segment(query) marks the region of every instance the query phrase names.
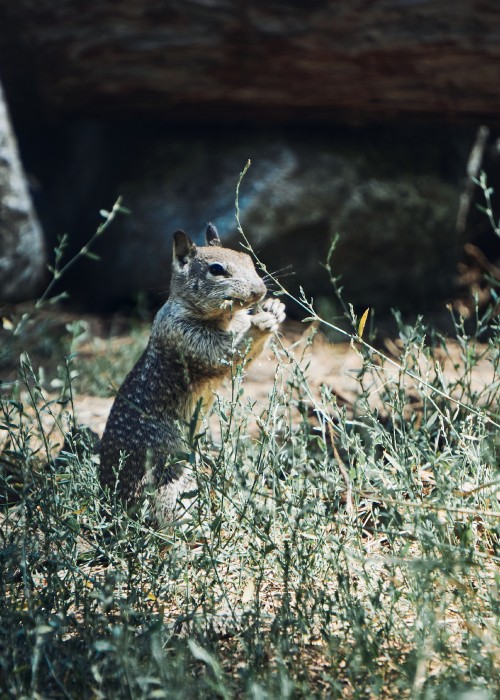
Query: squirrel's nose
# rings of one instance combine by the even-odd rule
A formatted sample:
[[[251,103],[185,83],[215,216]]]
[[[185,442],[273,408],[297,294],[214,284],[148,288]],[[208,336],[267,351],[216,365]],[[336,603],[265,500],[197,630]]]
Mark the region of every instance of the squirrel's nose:
[[[264,298],[265,295],[267,290],[263,282],[262,285],[257,288],[254,288],[251,292],[251,301],[254,303],[259,301]]]

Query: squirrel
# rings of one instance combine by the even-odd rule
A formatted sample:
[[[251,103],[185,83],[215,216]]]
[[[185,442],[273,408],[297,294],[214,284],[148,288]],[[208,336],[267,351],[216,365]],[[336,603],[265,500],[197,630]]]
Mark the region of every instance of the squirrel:
[[[113,489],[128,506],[137,507],[145,490],[152,494],[153,521],[160,526],[174,521],[179,495],[197,488],[186,466],[190,431],[212,404],[217,390],[226,378],[230,378],[236,364],[254,360],[285,318],[285,306],[277,299],[265,299],[267,289],[248,254],[222,247],[216,227],[209,223],[206,232],[206,246],[197,247],[184,231],[176,231],[174,236],[170,295],[155,317],[147,347],[124,381],[115,398],[100,444],[100,482],[103,487]]]

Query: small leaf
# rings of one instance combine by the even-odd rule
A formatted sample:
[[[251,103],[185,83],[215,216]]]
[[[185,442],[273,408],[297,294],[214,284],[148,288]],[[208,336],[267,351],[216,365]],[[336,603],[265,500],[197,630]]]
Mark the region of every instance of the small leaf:
[[[83,253],[86,258],[96,261],[100,261],[100,257],[96,254],[88,250],[84,250],[86,251]]]
[[[217,678],[221,677],[221,669],[219,664],[215,657],[202,647],[193,639],[188,639],[188,645],[192,655],[195,659],[204,663],[211,668]]]
[[[367,308],[361,317],[358,327],[358,334],[359,338],[362,338],[366,323],[369,313],[370,309],[368,308]]]

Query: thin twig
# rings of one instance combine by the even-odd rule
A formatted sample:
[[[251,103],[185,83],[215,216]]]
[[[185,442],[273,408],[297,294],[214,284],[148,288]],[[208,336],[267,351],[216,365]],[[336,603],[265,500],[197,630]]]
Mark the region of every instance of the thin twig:
[[[364,347],[371,353],[417,382],[419,387],[425,388],[432,394],[436,394],[474,415],[489,424],[500,429],[500,423],[496,422],[486,411],[479,410],[463,402],[428,382],[418,375],[391,358],[361,338],[359,334],[351,333],[320,317],[313,307],[312,302],[307,301],[302,290],[302,295],[300,299],[293,295],[283,286],[279,280],[270,273],[254,251],[241,225],[239,205],[239,193],[242,180],[251,165],[250,159],[241,173],[236,189],[235,207],[238,230],[242,236],[246,247],[253,256],[259,268],[266,272],[277,286],[281,294],[293,301],[309,314],[305,321],[314,320],[349,339],[351,343],[356,343]],[[487,199],[490,219],[496,231],[500,232],[496,226],[493,217],[490,199],[491,193],[485,187],[485,195]]]
[[[335,439],[331,423],[328,423],[327,426],[333,451],[338,465],[339,471],[343,479],[346,486],[346,510],[349,517],[353,518],[355,513],[352,495],[352,485],[346,468],[341,458],[335,443]]]

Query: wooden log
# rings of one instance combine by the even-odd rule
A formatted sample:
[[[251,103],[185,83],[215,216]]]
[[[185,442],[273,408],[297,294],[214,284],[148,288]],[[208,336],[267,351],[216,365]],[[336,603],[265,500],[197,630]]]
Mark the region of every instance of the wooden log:
[[[80,3],[76,0],[24,0],[18,3],[5,3],[0,10],[0,66],[15,112],[28,119],[39,110],[56,118],[63,114],[116,114],[129,117],[140,113],[182,121],[186,118],[223,121],[260,119],[285,121],[330,120],[369,122],[408,116],[422,118],[499,118],[500,110],[500,6],[496,0],[432,0],[352,0],[348,2],[263,0],[169,0],[159,3],[130,0]]]

